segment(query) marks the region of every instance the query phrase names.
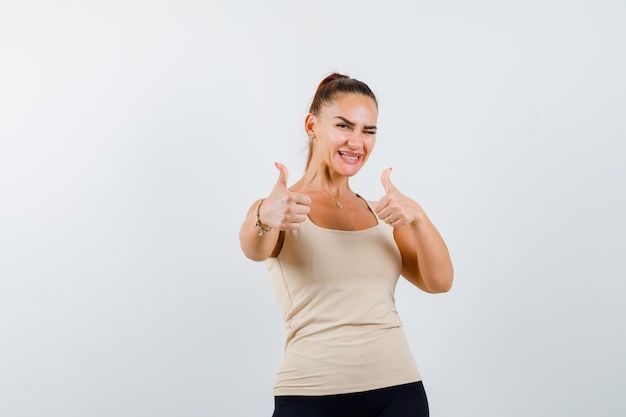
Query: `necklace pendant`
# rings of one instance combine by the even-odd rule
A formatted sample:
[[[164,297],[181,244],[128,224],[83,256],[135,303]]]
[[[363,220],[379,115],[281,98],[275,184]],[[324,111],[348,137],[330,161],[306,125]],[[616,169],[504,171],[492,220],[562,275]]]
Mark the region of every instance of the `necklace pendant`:
[[[343,206],[341,202],[335,202],[337,207],[339,208],[343,208]]]

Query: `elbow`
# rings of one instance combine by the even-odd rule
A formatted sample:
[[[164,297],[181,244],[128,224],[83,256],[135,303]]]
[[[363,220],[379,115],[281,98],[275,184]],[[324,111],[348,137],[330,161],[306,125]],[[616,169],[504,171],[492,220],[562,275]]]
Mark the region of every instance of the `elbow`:
[[[269,257],[265,256],[261,256],[252,254],[246,254],[246,257],[251,260],[255,262],[262,262],[264,261]]]
[[[451,281],[445,283],[441,283],[435,286],[429,287],[427,291],[433,294],[437,294],[446,293],[450,291],[452,287],[452,280],[449,280]]]
[[[241,249],[245,256],[250,260],[256,262],[260,262],[265,261],[268,257],[267,255],[247,249],[242,244]]]
[[[425,288],[426,292],[433,294],[438,294],[445,293],[449,292],[452,288],[453,280],[453,272],[449,270],[449,272],[441,275],[434,280],[430,280],[426,283]]]
[[[265,254],[261,249],[259,249],[258,245],[250,244],[249,239],[248,241],[243,233],[244,232],[240,232],[240,248],[244,255],[250,260],[257,262],[263,261],[269,257]]]

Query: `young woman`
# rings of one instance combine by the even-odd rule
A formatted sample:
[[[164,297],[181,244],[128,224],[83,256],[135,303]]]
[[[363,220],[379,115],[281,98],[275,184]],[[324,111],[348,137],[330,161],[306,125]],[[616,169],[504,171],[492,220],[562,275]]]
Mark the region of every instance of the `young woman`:
[[[265,262],[282,312],[287,334],[284,359],[276,377],[274,417],[428,417],[428,405],[420,375],[410,351],[394,301],[394,291],[400,275],[424,291],[431,293],[447,292],[452,286],[453,268],[446,245],[420,205],[400,192],[390,180],[391,167],[385,170],[381,177],[384,194],[377,202],[366,200],[350,188],[349,179],[363,167],[374,147],[376,139],[378,106],[374,92],[363,82],[335,73],[325,78],[319,85],[304,123],[309,139],[309,155],[304,175],[292,186],[288,188],[288,169],[278,163],[279,178],[268,196],[252,204],[240,230],[241,249],[249,259]]]

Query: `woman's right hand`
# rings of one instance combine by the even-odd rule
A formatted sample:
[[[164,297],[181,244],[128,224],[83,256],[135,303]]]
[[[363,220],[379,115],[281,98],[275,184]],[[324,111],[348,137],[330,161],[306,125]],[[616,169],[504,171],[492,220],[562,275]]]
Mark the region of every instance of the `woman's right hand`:
[[[275,163],[276,166],[279,171],[279,177],[271,193],[263,202],[260,208],[259,215],[260,222],[267,226],[283,231],[298,229],[301,223],[305,221],[310,211],[311,199],[308,195],[290,191],[287,186],[288,176],[288,170],[286,166],[281,163]]]

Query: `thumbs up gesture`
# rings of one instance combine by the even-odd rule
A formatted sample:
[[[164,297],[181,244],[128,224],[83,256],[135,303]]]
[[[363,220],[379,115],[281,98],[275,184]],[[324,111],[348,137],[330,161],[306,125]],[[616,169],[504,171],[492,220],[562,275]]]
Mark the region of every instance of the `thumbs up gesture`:
[[[263,224],[279,230],[294,230],[298,228],[301,223],[305,221],[306,217],[310,211],[310,207],[311,201],[310,197],[304,194],[293,192],[288,189],[288,170],[286,166],[280,163],[276,163],[276,166],[279,171],[279,177],[270,194],[264,201],[260,209],[259,217]]]
[[[393,227],[398,227],[406,225],[416,220],[421,210],[419,204],[402,194],[393,184],[390,179],[392,168],[388,168],[381,174],[381,182],[385,191],[385,195],[379,200],[375,206],[375,211],[379,219],[387,223]]]

